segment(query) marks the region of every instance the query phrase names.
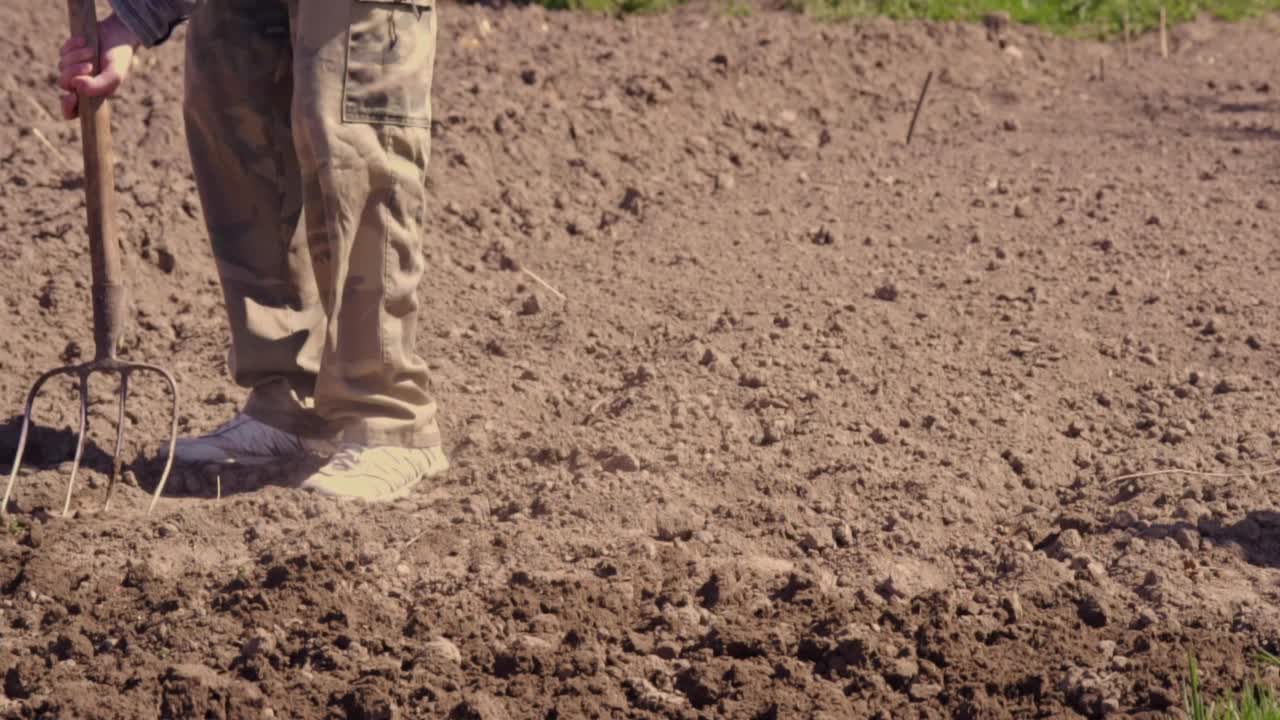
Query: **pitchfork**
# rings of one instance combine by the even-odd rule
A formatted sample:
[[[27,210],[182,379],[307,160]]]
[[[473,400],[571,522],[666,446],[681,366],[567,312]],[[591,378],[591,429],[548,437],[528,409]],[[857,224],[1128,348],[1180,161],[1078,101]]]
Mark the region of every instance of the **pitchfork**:
[[[62,513],[67,516],[88,433],[89,378],[93,373],[119,375],[119,406],[115,447],[103,510],[108,508],[115,483],[121,472],[122,462],[119,456],[122,448],[130,377],[136,373],[156,373],[164,379],[172,395],[172,420],[166,464],[148,509],[150,514],[161,495],[172,466],[177,436],[178,414],[177,384],[169,372],[157,366],[120,360],[116,356],[119,338],[126,319],[126,289],[123,283],[121,250],[117,240],[109,106],[105,98],[82,95],[78,98],[84,160],[88,228],[92,273],[92,299],[95,358],[91,362],[50,370],[39,377],[27,395],[18,445],[4,496],[0,504],[0,515],[6,514],[11,493],[19,471],[28,437],[34,402],[41,387],[54,376],[67,375],[77,378],[80,397],[78,438]],[[93,0],[67,0],[71,32],[85,39],[95,58],[100,58],[96,12]]]

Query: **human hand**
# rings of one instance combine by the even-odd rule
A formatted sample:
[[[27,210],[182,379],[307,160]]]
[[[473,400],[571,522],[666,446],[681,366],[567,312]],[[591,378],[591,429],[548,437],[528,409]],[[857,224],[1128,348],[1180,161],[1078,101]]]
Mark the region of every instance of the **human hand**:
[[[64,91],[61,100],[63,116],[68,120],[76,118],[79,114],[78,99],[79,94],[96,97],[113,95],[128,76],[136,50],[141,43],[137,36],[114,14],[98,24],[100,64],[95,65],[94,53],[86,39],[78,37],[69,38],[60,49],[59,72],[59,88]]]

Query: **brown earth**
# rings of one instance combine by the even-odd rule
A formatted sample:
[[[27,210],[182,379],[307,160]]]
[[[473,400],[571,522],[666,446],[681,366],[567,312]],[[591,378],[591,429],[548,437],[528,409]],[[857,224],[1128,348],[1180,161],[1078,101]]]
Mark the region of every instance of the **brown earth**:
[[[1179,703],[1186,653],[1196,652],[1215,692],[1252,678],[1251,651],[1280,648],[1280,475],[1259,475],[1280,460],[1280,237],[1280,17],[1230,27],[1205,20],[1175,30],[1172,58],[1161,62],[1151,37],[1124,48],[1052,38],[1025,29],[879,22],[828,26],[770,10],[732,19],[712,5],[623,20],[520,9],[445,7],[439,72],[423,353],[430,358],[456,471],[389,509],[334,504],[288,489],[295,467],[241,475],[203,470],[179,474],[154,517],[143,511],[157,468],[139,460],[110,514],[98,513],[112,423],[109,381],[95,389],[88,475],[72,519],[55,518],[72,444],[74,390],[59,385],[41,400],[38,431],[0,547],[0,715],[16,717],[689,718],[1158,716]],[[50,69],[64,26],[59,4],[14,0],[0,6],[5,87],[0,100],[0,340],[0,458],[12,457],[22,393],[40,369],[92,354],[77,127],[55,121]],[[205,431],[233,413],[244,393],[226,383],[224,319],[183,143],[179,42],[147,55],[116,109],[121,224],[136,301],[126,355],[169,364],[183,383],[183,431]],[[130,457],[153,451],[163,420],[161,389],[141,387],[129,419]],[[902,139],[926,71],[937,71],[912,145]],[[1173,466],[1236,476],[1158,475],[1116,482],[1124,474]],[[520,271],[523,266],[564,292],[564,302]]]

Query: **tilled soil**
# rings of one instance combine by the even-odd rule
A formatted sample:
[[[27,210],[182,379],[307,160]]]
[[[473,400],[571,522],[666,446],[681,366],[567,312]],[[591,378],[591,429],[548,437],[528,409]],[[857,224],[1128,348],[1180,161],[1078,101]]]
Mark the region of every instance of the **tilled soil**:
[[[313,499],[289,487],[306,468],[178,472],[154,516],[145,515],[166,397],[158,386],[140,385],[127,420],[131,465],[109,513],[99,513],[114,417],[109,379],[94,386],[87,465],[68,520],[57,517],[74,438],[75,390],[63,383],[43,395],[37,429],[0,544],[0,714],[13,717],[682,718],[1162,716],[1179,705],[1187,653],[1196,653],[1215,692],[1252,678],[1251,651],[1280,649],[1280,474],[1263,474],[1280,460],[1280,237],[1280,17],[1231,26],[1205,20],[1174,30],[1167,62],[1149,37],[1126,48],[1052,38],[1020,28],[874,22],[833,26],[767,10],[732,18],[718,5],[697,5],[657,17],[619,18],[444,6],[437,85],[431,222],[421,350],[430,361],[455,470],[390,508]],[[0,392],[0,459],[13,456],[23,392],[40,370],[92,356],[77,126],[53,120],[52,67],[65,22],[59,4],[20,0],[0,6],[5,86],[0,101]],[[245,397],[226,381],[224,318],[182,137],[180,35],[145,60],[114,109],[121,225],[135,301],[125,356],[169,365],[182,382],[182,431],[210,430]],[[902,141],[927,72],[934,76],[912,144]],[[1177,467],[1211,474],[1125,475]]]

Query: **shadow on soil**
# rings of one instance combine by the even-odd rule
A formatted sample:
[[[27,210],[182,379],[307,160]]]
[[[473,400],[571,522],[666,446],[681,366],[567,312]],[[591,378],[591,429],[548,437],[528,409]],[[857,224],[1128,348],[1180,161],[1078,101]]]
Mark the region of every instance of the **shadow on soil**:
[[[64,463],[73,460],[77,435],[69,429],[56,429],[34,425],[30,430],[26,449],[22,461],[22,467],[39,470],[55,468]],[[0,425],[0,471],[7,475],[11,471],[19,440],[23,417],[18,415],[10,418]],[[109,469],[112,456],[90,439],[86,444],[82,464],[86,468],[105,471]]]
[[[162,496],[200,499],[210,499],[257,492],[269,487],[296,488],[324,463],[320,458],[307,458],[292,461],[258,465],[238,465],[234,464],[193,466],[174,465]],[[153,493],[165,467],[161,458],[138,459],[128,466],[141,490],[149,494]]]
[[[1218,543],[1234,543],[1244,551],[1246,560],[1253,565],[1270,568],[1280,568],[1280,511],[1250,511],[1241,521],[1226,526],[1217,520],[1202,520],[1198,529],[1204,537]]]
[[[258,491],[269,486],[295,487],[321,464],[317,461],[257,466],[174,466],[164,489],[164,497],[212,498]],[[43,471],[69,470],[69,464],[74,458],[77,435],[70,428],[56,429],[36,425],[31,428],[22,461],[23,475]],[[123,453],[122,482],[133,483],[147,494],[153,493],[163,473],[164,461],[159,457],[131,457],[127,448]],[[111,471],[112,455],[89,436],[82,459],[80,492],[92,492],[97,480],[105,482]],[[22,417],[18,414],[0,424],[0,495],[7,483],[20,438]],[[24,477],[20,477],[15,484],[13,502],[27,496],[23,492]],[[66,477],[58,480],[59,488],[65,488]]]
[[[1192,530],[1206,541],[1218,545],[1235,545],[1242,551],[1244,559],[1255,566],[1280,569],[1280,511],[1258,510],[1250,512],[1242,519],[1234,523],[1227,524],[1215,519],[1206,518],[1195,524],[1188,522],[1181,522],[1152,525],[1143,535],[1149,537],[1176,537],[1179,530]]]

